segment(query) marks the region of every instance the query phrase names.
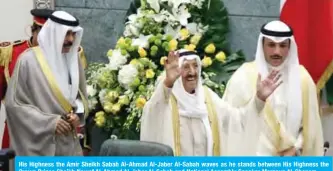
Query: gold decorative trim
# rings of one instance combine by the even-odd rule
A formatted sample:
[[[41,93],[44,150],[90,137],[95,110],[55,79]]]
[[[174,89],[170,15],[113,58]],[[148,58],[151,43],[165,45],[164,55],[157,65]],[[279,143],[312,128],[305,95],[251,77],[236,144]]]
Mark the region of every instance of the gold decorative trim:
[[[179,113],[177,108],[177,104],[176,99],[174,95],[171,95],[171,99],[172,113],[173,131],[174,135],[174,140],[175,156],[180,156],[181,154],[180,134],[180,128]]]
[[[89,113],[88,102],[81,90],[79,90],[80,97],[81,97],[85,112],[84,110],[84,118],[86,119],[88,117]]]
[[[4,73],[7,84],[10,78],[9,72],[9,68],[8,68],[10,63],[12,59],[13,54],[13,48],[14,44],[9,42],[5,42],[0,45],[0,66],[4,66]]]
[[[325,70],[324,72],[318,81],[316,87],[317,85],[317,94],[320,94],[320,92],[325,86],[327,82],[330,78],[332,76],[333,70],[333,60],[332,60]]]
[[[309,89],[307,80],[305,70],[306,69],[301,66],[300,66],[302,85],[302,104],[303,108],[302,113],[302,122],[303,130],[302,132],[304,141],[303,142],[303,150],[302,155],[307,154],[307,145],[306,140],[307,142],[309,128],[308,127],[309,107]],[[280,123],[276,117],[272,108],[271,107],[269,102],[266,102],[265,108],[264,109],[264,113],[265,121],[267,124],[272,130],[273,131],[276,142],[272,142],[276,150],[276,153],[279,152],[282,139],[280,129]],[[256,86],[257,76],[253,75],[251,79],[252,81],[252,85]],[[254,62],[250,62],[248,66],[255,70],[256,68],[255,69],[256,64]]]
[[[81,62],[83,69],[86,69],[87,67],[87,60],[85,55],[84,50],[82,46],[80,46],[78,51],[80,60],[81,60]]]
[[[218,119],[214,104],[213,103],[209,92],[207,87],[205,86],[204,85],[205,97],[206,103],[208,111],[210,124],[212,130],[213,138],[213,155],[216,156],[220,156],[220,140],[218,124]]]
[[[309,133],[309,129],[308,125],[309,121],[309,105],[310,107],[309,100],[309,86],[308,79],[306,79],[306,77],[305,68],[303,68],[301,66],[302,89],[302,101],[303,111],[302,122],[303,130],[302,132],[303,136],[302,153],[303,157],[304,155],[308,155],[308,150],[311,150],[307,148]]]
[[[220,156],[220,142],[218,124],[218,120],[216,112],[207,88],[208,87],[204,87],[205,89],[205,98],[208,111],[208,115],[213,136],[213,155],[216,156]],[[179,156],[181,155],[180,130],[180,126],[179,113],[177,103],[177,101],[174,95],[171,95],[172,116],[174,139],[175,156]]]
[[[63,95],[56,83],[54,76],[51,71],[48,64],[45,59],[41,51],[40,47],[34,47],[32,48],[36,55],[36,57],[45,76],[48,81],[48,82],[53,93],[62,107],[67,113],[71,113],[72,109],[72,107],[71,105],[66,99]]]

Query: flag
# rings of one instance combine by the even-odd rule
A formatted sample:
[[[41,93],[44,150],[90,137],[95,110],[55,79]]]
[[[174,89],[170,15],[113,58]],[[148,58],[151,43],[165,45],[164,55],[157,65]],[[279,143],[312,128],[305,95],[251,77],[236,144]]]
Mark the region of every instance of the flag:
[[[317,92],[320,93],[320,90],[325,87],[326,82],[330,79],[333,71],[333,0],[281,0],[281,7],[280,20],[291,26],[294,32],[294,36],[297,42],[300,63],[307,69],[317,86]]]

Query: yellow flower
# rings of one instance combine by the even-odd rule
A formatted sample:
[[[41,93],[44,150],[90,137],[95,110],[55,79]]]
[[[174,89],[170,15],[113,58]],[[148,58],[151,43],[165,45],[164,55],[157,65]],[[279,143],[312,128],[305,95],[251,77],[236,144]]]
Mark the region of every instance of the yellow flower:
[[[224,52],[222,51],[220,51],[215,57],[218,61],[223,62],[225,62],[226,58],[226,56]]]
[[[177,40],[174,39],[169,42],[169,46],[168,46],[170,51],[173,51],[177,49],[178,44]]]
[[[125,45],[126,43],[125,39],[122,37],[118,39],[120,40],[117,41],[117,45]]]
[[[143,108],[146,102],[146,99],[141,97],[137,99],[136,102],[136,107],[141,108],[139,109]]]
[[[212,43],[210,44],[207,46],[206,45],[205,52],[209,54],[210,54],[214,53],[216,49],[214,44]]]
[[[107,98],[108,99],[111,101],[114,101],[117,97],[118,99],[119,93],[116,91],[110,91],[109,93],[108,91]]]
[[[128,105],[130,101],[129,100],[128,96],[124,95],[122,96],[120,96],[119,99],[118,103],[120,103],[122,105]]]
[[[105,102],[103,106],[104,111],[106,111],[108,113],[112,112],[112,108],[113,104],[109,102]]]
[[[138,52],[141,58],[142,57],[146,57],[147,56],[147,52],[145,50],[145,48],[144,50],[141,46],[138,50]]]
[[[203,67],[207,67],[211,65],[212,63],[212,59],[209,57],[205,56],[203,60],[202,59],[202,63]]]
[[[190,45],[185,45],[185,47],[183,47],[187,50],[191,51],[195,51],[196,45],[192,44],[188,44]]]
[[[96,117],[104,117],[105,113],[104,111],[100,111],[96,113],[95,116]]]
[[[102,111],[98,112],[97,112],[94,119],[95,122],[98,127],[102,127],[105,123],[105,113]]]
[[[107,56],[109,57],[113,56],[112,55],[113,50],[111,48],[109,51],[108,49]]]
[[[101,117],[95,117],[95,119],[94,120],[97,126],[100,127],[104,126],[105,122],[106,121],[104,116],[99,116]]]
[[[132,59],[130,62],[130,64],[134,65],[138,64],[138,60],[136,59]]]
[[[188,38],[189,36],[189,30],[185,28],[181,29],[180,32],[181,40],[184,40]]]
[[[196,45],[199,43],[199,42],[201,38],[201,36],[199,35],[195,35],[191,38],[190,43]]]
[[[166,55],[165,57],[164,55],[160,60],[160,64],[163,66],[165,63],[167,59]]]
[[[155,74],[153,70],[154,69],[147,69],[146,72],[146,78],[150,79],[148,78],[154,78]]]
[[[127,47],[126,41],[122,36],[117,42],[117,46],[121,48],[122,49],[126,49]]]
[[[117,103],[113,105],[112,104],[111,112],[112,114],[116,114],[120,111],[121,107],[122,106],[118,103]]]

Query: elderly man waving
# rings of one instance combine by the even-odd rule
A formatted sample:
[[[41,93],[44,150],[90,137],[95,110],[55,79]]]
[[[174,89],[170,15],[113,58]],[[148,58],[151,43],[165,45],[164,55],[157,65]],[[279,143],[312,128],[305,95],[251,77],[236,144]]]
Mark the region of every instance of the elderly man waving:
[[[161,78],[151,98],[146,104],[144,108],[141,125],[141,141],[151,141],[165,144],[173,148],[175,155],[180,156],[202,156],[239,155],[240,151],[238,150],[241,137],[245,134],[252,134],[251,125],[258,121],[259,115],[252,116],[244,115],[248,110],[257,113],[263,109],[265,99],[280,85],[278,72],[274,71],[263,81],[259,79],[257,83],[258,91],[252,94],[252,97],[248,105],[243,108],[234,108],[222,102],[218,95],[208,88],[202,85],[201,74],[201,62],[199,56],[194,52],[183,50],[176,53],[170,53],[166,62],[165,70],[166,75]]]

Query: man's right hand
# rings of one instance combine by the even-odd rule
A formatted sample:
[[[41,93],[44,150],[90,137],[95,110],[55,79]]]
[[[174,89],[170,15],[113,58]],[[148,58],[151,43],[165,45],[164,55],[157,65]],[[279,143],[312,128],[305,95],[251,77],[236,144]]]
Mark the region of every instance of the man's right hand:
[[[61,135],[67,135],[72,129],[71,124],[62,119],[60,119],[57,121],[56,130],[56,134]]]
[[[169,54],[167,60],[165,62],[166,78],[164,82],[165,86],[168,86],[166,87],[171,88],[176,80],[178,79],[180,75],[179,60],[179,54],[174,52],[169,52]]]

